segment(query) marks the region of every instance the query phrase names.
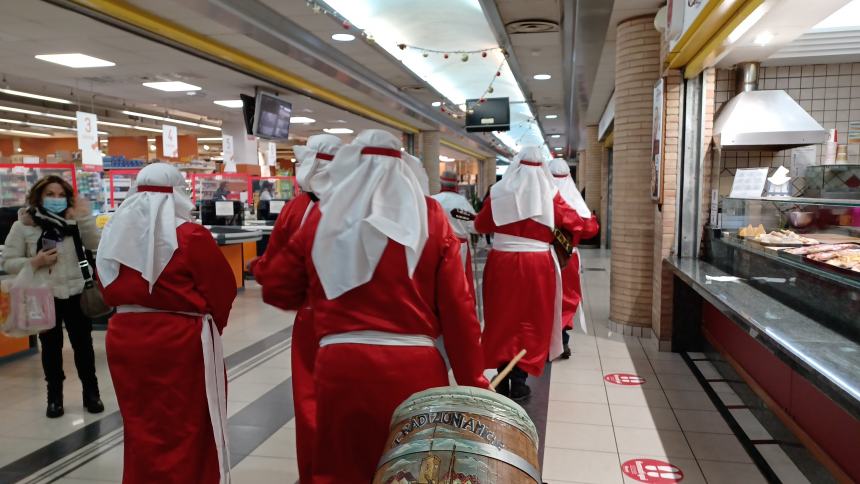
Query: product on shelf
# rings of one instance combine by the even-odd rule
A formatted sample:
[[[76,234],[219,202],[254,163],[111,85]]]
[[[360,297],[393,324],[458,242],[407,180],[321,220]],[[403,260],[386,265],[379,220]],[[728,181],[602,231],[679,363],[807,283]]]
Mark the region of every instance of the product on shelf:
[[[860,246],[853,244],[821,244],[819,245],[787,249],[784,252],[795,255],[806,255],[850,249],[858,249]]]
[[[754,228],[751,224],[746,227],[740,229],[738,235],[741,237],[755,237],[766,233],[765,227],[761,224]]]
[[[801,236],[798,234],[790,230],[771,231],[770,233],[757,235],[753,240],[764,245],[781,246],[791,246],[814,245],[820,244],[817,240]]]
[[[834,267],[855,272],[860,273],[860,247],[853,249],[846,249],[835,251],[825,252],[807,255],[806,258],[816,262],[822,262]]]

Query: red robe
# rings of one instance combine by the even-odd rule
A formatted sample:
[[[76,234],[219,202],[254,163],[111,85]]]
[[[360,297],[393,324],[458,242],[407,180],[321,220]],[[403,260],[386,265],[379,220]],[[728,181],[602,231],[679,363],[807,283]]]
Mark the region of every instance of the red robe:
[[[313,311],[317,338],[351,331],[370,330],[433,337],[444,336],[445,347],[458,384],[487,388],[489,384],[484,377],[479,326],[460,257],[460,242],[454,235],[440,205],[427,197],[429,237],[412,278],[408,276],[405,252],[402,245],[389,241],[371,281],[332,300],[327,299],[316,274],[311,253],[320,211],[315,209],[284,252],[278,254],[284,259],[276,265],[283,275],[278,293],[284,304],[296,309],[309,296]],[[314,458],[314,483],[370,483],[383,451],[393,409],[413,393],[429,388],[448,385],[446,367],[437,349],[429,347],[382,346],[358,344],[333,344],[320,349],[317,354],[314,376],[318,407],[318,427]]]
[[[574,329],[574,318],[582,298],[582,294],[580,276],[580,258],[577,252],[571,258],[567,266],[562,270],[561,274],[563,289],[562,323],[564,329]],[[579,240],[592,238],[598,233],[599,226],[595,218],[593,217],[587,219],[583,219],[585,225],[581,233],[574,236],[574,243],[578,246]]]
[[[301,483],[311,482],[313,449],[316,427],[316,403],[314,395],[313,369],[318,343],[313,330],[313,313],[308,304],[304,304],[297,312],[293,326],[291,356],[293,402],[296,421],[296,437],[298,467]],[[290,237],[298,231],[311,207],[315,206],[309,194],[303,192],[287,204],[278,217],[265,252],[251,268],[257,282],[262,284],[263,302],[287,310],[277,292],[283,274],[273,268],[273,261],[278,259],[277,254],[286,250]]]
[[[548,357],[555,316],[556,267],[551,252],[506,252],[491,249],[484,271],[483,289],[485,326],[482,341],[486,368],[497,368],[507,363],[524,348],[528,351],[516,366],[536,377],[541,374]],[[553,240],[551,228],[529,219],[501,226],[494,224],[492,213],[492,196],[486,200],[475,221],[476,230],[482,233],[494,233],[511,235],[549,243]],[[554,199],[554,224],[565,229],[575,236],[585,228],[585,221],[558,194]]]
[[[162,313],[118,313],[110,319],[106,339],[107,358],[124,424],[124,484],[183,483],[193,482],[206,484],[219,482],[219,464],[205,392],[204,364],[201,340],[202,318],[166,312]],[[177,228],[178,248],[150,292],[147,283],[137,271],[122,265],[117,279],[103,289],[104,298],[111,306],[136,305],[165,310],[211,314],[220,333],[226,325],[237,288],[232,270],[208,230],[198,224],[187,222]]]

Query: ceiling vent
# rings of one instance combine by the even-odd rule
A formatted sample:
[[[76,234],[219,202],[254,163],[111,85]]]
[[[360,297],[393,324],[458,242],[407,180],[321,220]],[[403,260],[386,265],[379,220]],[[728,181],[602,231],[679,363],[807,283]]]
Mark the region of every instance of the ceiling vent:
[[[558,23],[550,20],[536,19],[528,19],[512,22],[507,24],[506,29],[509,34],[545,33],[559,31],[559,27]]]

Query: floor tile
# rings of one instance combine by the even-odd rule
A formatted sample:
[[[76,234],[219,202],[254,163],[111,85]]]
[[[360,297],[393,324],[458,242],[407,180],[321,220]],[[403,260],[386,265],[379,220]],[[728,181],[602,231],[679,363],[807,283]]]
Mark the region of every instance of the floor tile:
[[[679,431],[620,427],[615,427],[615,436],[619,452],[624,454],[645,455],[661,455],[669,457],[692,458],[693,454],[683,433]]]
[[[584,370],[565,366],[564,364],[558,364],[554,363],[552,367],[551,382],[559,382],[575,384],[582,384],[603,386],[603,374],[599,369],[595,370]]]
[[[264,442],[250,454],[254,456],[282,458],[296,458],[296,447],[295,428],[283,427],[272,435],[269,439]]]
[[[767,431],[750,410],[746,409],[731,409],[730,412],[734,418],[741,427],[746,435],[751,440],[767,440],[772,439],[771,434]]]
[[[553,422],[547,428],[545,445],[550,447],[613,453],[617,451],[614,435],[613,427],[594,425],[559,422]]]
[[[692,375],[662,374],[657,377],[661,386],[665,390],[699,391],[703,391],[703,387],[696,378]]]
[[[665,394],[672,408],[676,409],[697,410],[716,410],[708,395],[703,391],[687,391],[667,390]]]
[[[732,431],[720,413],[716,411],[711,411],[675,409],[675,414],[683,430],[687,432],[719,433],[724,434],[732,434]]]
[[[670,374],[693,375],[687,363],[682,360],[656,360],[651,362],[653,369],[658,375],[663,374]]]
[[[704,461],[700,460],[699,464],[706,479],[711,483],[726,483],[763,484],[767,482],[761,474],[755,465],[742,463]]]
[[[683,478],[681,482],[684,484],[707,484],[700,470],[697,462],[693,459],[686,459],[674,457],[672,458],[660,455],[626,454],[620,454],[620,458],[622,465],[626,462],[633,460],[644,459],[651,459],[666,462],[680,469],[683,474]],[[624,482],[630,484],[638,484],[642,481],[624,475]]]
[[[681,429],[672,410],[667,408],[619,405],[611,405],[610,408],[613,425],[617,426],[639,428],[669,430],[679,430]]]
[[[633,359],[613,357],[605,357],[601,355],[602,370],[604,374],[615,373],[630,373],[645,376],[649,376],[655,374],[648,359]]]
[[[780,479],[785,484],[807,484],[810,482],[778,444],[768,444],[766,445],[756,445],[757,449]]]
[[[612,425],[612,421],[610,415],[609,406],[605,404],[597,404],[576,402],[550,401],[548,409],[547,418],[550,423],[559,422],[576,423],[600,425]]]
[[[119,482],[122,480],[123,466],[123,450],[122,446],[118,446],[92,460],[69,474],[68,477],[79,479],[92,479]]]
[[[262,457],[250,455],[246,457],[231,472],[232,481],[237,484],[292,483],[298,479],[297,463],[294,459]]]
[[[723,377],[712,363],[708,361],[695,361],[694,363],[705,379],[709,380],[718,379],[722,379]]]
[[[544,462],[542,476],[547,481],[609,484],[623,482],[617,453],[609,453],[575,450],[546,447],[544,455]]]
[[[690,432],[684,431],[695,456],[700,459],[705,459],[716,461],[751,463],[752,461],[748,454],[734,434],[723,434]]]
[[[660,389],[653,389],[630,386],[622,386],[607,384],[606,387],[609,403],[615,405],[635,405],[640,406],[669,408],[670,406],[665,394]]]
[[[590,403],[607,403],[606,389],[602,386],[565,383],[555,382],[550,387],[549,399],[554,400]]]

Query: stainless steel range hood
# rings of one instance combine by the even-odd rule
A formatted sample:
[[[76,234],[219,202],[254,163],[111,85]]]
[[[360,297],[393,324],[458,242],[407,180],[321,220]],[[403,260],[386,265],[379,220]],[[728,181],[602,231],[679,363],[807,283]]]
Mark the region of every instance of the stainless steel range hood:
[[[736,95],[723,107],[714,124],[714,140],[717,146],[725,150],[777,150],[826,142],[828,138],[828,132],[783,90],[757,90],[759,63],[746,63],[738,66],[736,74]]]

